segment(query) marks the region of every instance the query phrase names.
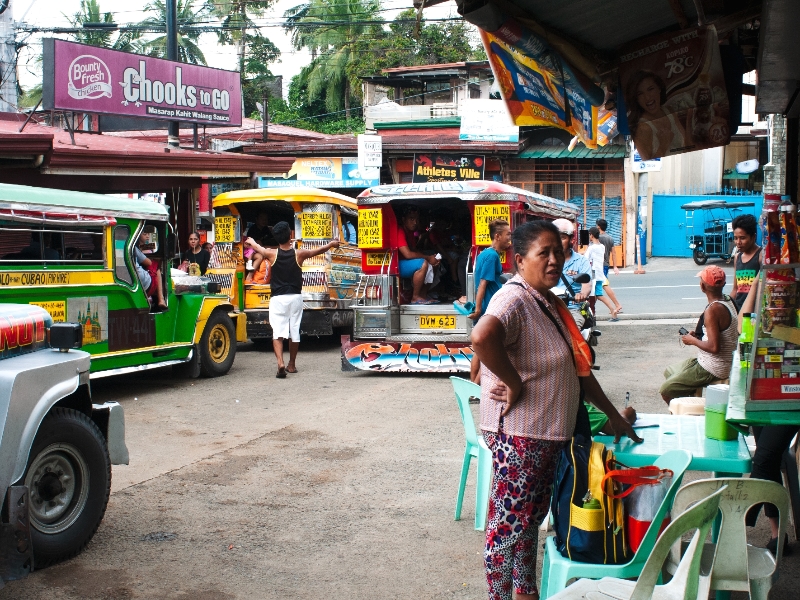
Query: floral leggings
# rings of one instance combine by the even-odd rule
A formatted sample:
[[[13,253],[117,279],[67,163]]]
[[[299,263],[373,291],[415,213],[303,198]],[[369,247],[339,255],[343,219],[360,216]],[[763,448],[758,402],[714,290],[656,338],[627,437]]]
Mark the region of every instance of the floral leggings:
[[[500,433],[484,432],[484,438],[493,455],[493,481],[489,509],[484,558],[490,600],[511,600],[513,590],[518,594],[534,594],[538,592],[535,577],[537,551],[538,529],[548,511],[559,454],[566,442],[534,439]]]

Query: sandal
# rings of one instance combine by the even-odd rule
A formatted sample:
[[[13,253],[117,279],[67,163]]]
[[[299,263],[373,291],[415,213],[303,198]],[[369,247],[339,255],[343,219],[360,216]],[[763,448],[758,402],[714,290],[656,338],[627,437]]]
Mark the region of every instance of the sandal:
[[[298,373],[298,371],[296,367],[292,371],[291,369],[287,367],[286,370],[287,373],[294,374]]]
[[[286,371],[285,367],[280,367],[277,372],[276,377],[277,378],[281,379],[285,379],[286,377]]]

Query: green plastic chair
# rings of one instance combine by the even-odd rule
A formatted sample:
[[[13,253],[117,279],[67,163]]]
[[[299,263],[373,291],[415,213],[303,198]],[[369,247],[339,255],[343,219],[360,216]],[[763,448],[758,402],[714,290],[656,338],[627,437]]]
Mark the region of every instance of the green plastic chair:
[[[789,494],[783,486],[775,482],[749,478],[716,478],[694,481],[678,491],[673,506],[674,513],[679,514],[692,504],[727,484],[727,490],[722,495],[719,505],[722,521],[716,545],[707,543],[703,549],[702,564],[706,569],[712,562],[716,550],[716,562],[712,572],[710,586],[712,590],[749,592],[751,600],[767,600],[770,590],[777,577],[777,568],[782,556],[790,503]],[[751,506],[762,502],[774,504],[779,510],[779,541],[776,557],[766,548],[757,548],[747,544],[745,516]],[[669,574],[675,572],[680,561],[681,544],[675,543],[665,569]]]
[[[672,470],[674,475],[671,485],[655,517],[631,561],[625,564],[612,565],[577,562],[564,557],[557,550],[554,537],[548,537],[545,543],[545,551],[542,569],[542,579],[540,589],[541,598],[546,599],[556,594],[565,588],[569,580],[583,577],[597,579],[604,577],[614,577],[624,579],[638,578],[655,544],[663,520],[669,511],[684,474],[692,460],[692,454],[685,450],[671,450],[659,457],[654,464],[660,468]]]
[[[469,404],[469,398],[473,396],[480,397],[480,386],[462,378],[450,377],[458,404],[465,432],[466,444],[455,511],[455,521],[460,520],[465,487],[472,457],[477,458],[476,504],[475,513],[475,530],[485,531],[492,476],[492,454],[481,437],[477,435],[475,426]]]
[[[635,581],[606,577],[599,580],[581,579],[551,598],[555,600],[708,600],[710,573],[702,567],[703,545],[718,511],[724,488],[703,499],[690,509],[683,513],[670,524],[656,542],[639,578]],[[662,567],[672,545],[680,542],[681,537],[692,530],[696,531],[679,565],[675,575],[670,582],[664,585],[657,585]],[[714,566],[712,553],[712,561],[709,568]],[[716,565],[722,560],[719,556]]]

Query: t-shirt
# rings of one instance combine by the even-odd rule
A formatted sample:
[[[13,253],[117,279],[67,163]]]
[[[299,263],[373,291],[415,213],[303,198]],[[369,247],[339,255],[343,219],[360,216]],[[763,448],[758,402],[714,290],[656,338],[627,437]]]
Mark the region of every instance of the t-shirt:
[[[604,266],[610,266],[610,257],[613,251],[615,245],[614,241],[612,237],[606,233],[601,233],[599,237],[599,242],[603,245],[605,249]]]
[[[189,261],[190,265],[189,274],[196,274],[191,272],[193,271],[192,265],[196,264],[199,267],[200,275],[205,275],[210,259],[210,254],[206,251],[201,249],[199,253],[194,254],[190,248],[181,255],[181,262],[185,261]]]
[[[584,256],[590,263],[593,273],[592,277],[596,282],[597,280],[604,281],[604,275],[603,268],[605,249],[603,245],[599,243],[591,243],[585,252]]]
[[[417,237],[416,232],[407,232],[401,224],[398,228],[397,239],[397,244],[398,248],[402,247],[407,246],[410,250],[415,251],[417,243]]]
[[[476,292],[482,280],[487,280],[486,290],[481,307],[481,313],[484,314],[490,301],[496,292],[499,291],[503,284],[501,277],[502,273],[502,266],[499,255],[494,248],[490,247],[483,250],[478,256],[475,263],[474,272],[474,277]]]
[[[565,263],[562,271],[574,294],[577,295],[581,290],[582,284],[574,282],[573,279],[580,274],[587,274],[591,276],[592,270],[588,260],[582,255],[577,252],[573,251],[571,256]],[[577,307],[576,303],[570,301],[567,305],[571,308]]]
[[[149,273],[142,265],[142,264],[147,258],[138,247],[134,247],[133,250],[135,268],[136,268],[137,275],[145,291],[149,290],[152,280]]]
[[[741,309],[743,303],[746,298],[755,279],[760,270],[760,247],[749,261],[743,263],[741,254],[736,254],[735,265],[735,276],[737,284],[737,292],[734,301],[738,309]]]

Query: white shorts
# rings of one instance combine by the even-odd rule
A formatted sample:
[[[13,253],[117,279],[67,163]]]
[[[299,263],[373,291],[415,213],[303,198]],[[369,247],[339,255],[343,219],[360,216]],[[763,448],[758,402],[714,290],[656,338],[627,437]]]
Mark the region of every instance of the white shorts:
[[[281,338],[286,339],[290,338],[294,342],[300,342],[300,328],[303,311],[303,302],[301,293],[275,296],[270,299],[269,312],[269,322],[273,332],[273,339]]]

